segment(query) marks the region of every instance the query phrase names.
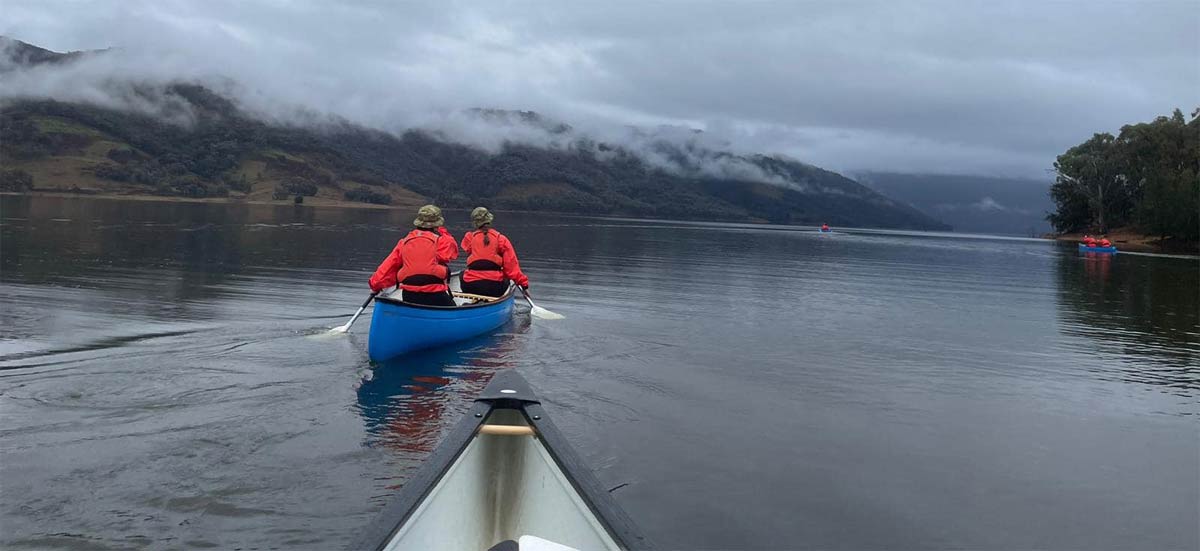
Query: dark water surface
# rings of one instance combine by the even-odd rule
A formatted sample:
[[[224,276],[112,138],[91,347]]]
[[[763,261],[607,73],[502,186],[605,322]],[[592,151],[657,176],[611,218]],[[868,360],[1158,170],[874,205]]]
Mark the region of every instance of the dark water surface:
[[[491,337],[373,367],[366,358],[367,317],[347,337],[322,337],[365,299],[367,277],[410,220],[409,212],[3,196],[0,200],[0,547],[7,549],[338,548],[375,515],[497,370],[518,369],[543,395],[550,413],[606,486],[643,528],[662,548],[981,549],[1197,549],[1200,512],[1200,264],[1196,259],[1124,255],[1087,259],[1067,245],[1037,241],[876,232],[822,234],[794,228],[691,224],[498,214],[497,225],[515,241],[537,298],[568,319],[531,322],[525,313]],[[466,213],[450,213],[456,236],[464,229]]]

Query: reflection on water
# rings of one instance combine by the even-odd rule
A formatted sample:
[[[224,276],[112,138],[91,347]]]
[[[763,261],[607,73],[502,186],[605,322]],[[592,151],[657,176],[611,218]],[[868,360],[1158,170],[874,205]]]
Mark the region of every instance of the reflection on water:
[[[665,548],[974,549],[1193,549],[1200,546],[1194,520],[1200,517],[1200,448],[1195,427],[1200,269],[1195,260],[1127,255],[1096,259],[1080,256],[1070,243],[933,234],[850,230],[828,235],[793,227],[601,219],[497,212],[497,224],[516,244],[538,300],[567,318],[545,323],[520,314],[503,330],[478,340],[373,366],[365,355],[369,315],[344,336],[325,336],[364,300],[367,276],[411,223],[410,211],[2,197],[0,207],[0,546],[6,549],[340,548],[388,501],[498,369],[517,369],[529,380],[572,445],[649,535]],[[469,226],[467,212],[446,213],[456,236]]]
[[[513,367],[512,357],[518,345],[514,335],[529,329],[529,318],[523,317],[501,328],[500,333],[437,349],[423,351],[373,365],[357,390],[358,410],[365,421],[368,445],[385,447],[409,459],[421,459],[435,449],[443,434],[455,424],[497,371]]]
[[[1113,362],[1097,362],[1094,372],[1101,376],[1141,384],[1169,387],[1180,396],[1188,396],[1200,389],[1200,288],[1200,264],[1194,261],[1125,255],[1089,255],[1062,255],[1057,260],[1059,311],[1064,322],[1059,326],[1065,334],[1085,338],[1083,345],[1096,355],[1121,360]],[[1115,373],[1104,366],[1114,367]]]
[[[246,268],[337,268],[363,259],[363,253],[389,250],[400,231],[411,223],[400,210],[314,208],[291,205],[261,205],[88,200],[5,196],[2,201],[4,254],[0,256],[0,272],[5,280],[34,284],[101,285],[92,276],[97,273],[110,274],[114,268],[135,274],[140,270],[165,271],[177,299],[202,299],[222,290],[219,284],[243,273]],[[71,261],[71,270],[62,269],[64,260]],[[396,227],[395,233],[377,230]],[[348,248],[348,238],[357,241]]]

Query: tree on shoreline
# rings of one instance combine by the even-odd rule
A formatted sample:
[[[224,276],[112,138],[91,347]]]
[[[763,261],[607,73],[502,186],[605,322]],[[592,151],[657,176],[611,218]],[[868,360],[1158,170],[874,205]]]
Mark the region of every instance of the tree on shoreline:
[[[1049,192],[1057,210],[1046,218],[1059,232],[1090,231],[1105,233],[1114,228],[1130,224],[1162,238],[1171,237],[1193,242],[1200,238],[1200,108],[1193,112],[1190,123],[1177,108],[1170,117],[1158,117],[1152,122],[1124,126],[1117,137],[1107,133],[1101,133],[1059,155],[1054,164],[1056,179]]]
[[[1131,192],[1128,185],[1129,180],[1121,169],[1117,141],[1110,133],[1100,133],[1083,143],[1072,148],[1058,157],[1055,164],[1057,195],[1085,205],[1087,218],[1079,217],[1083,212],[1076,206],[1069,211],[1071,218],[1052,215],[1050,221],[1057,226],[1079,226],[1083,224],[1093,225],[1102,233],[1106,233],[1111,224],[1121,224],[1127,211],[1125,207]]]

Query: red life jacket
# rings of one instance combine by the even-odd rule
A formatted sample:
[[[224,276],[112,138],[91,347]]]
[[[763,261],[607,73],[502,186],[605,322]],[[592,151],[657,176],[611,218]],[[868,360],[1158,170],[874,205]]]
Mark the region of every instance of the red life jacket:
[[[503,259],[499,249],[499,233],[487,230],[476,230],[471,243],[471,251],[467,261],[467,270],[464,274],[464,281],[474,281],[479,280],[500,281],[504,280],[503,267]],[[468,273],[472,277],[465,277]],[[485,245],[485,235],[487,243]]]
[[[401,249],[402,265],[396,276],[402,290],[417,292],[443,292],[447,289],[446,282],[449,272],[447,265],[437,262],[436,245],[440,236],[437,232],[424,230],[415,230],[402,240]]]

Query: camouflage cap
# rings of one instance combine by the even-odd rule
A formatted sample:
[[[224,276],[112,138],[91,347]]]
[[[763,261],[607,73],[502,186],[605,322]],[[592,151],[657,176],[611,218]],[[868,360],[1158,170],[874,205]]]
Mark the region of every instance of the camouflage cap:
[[[494,216],[484,207],[477,207],[471,211],[471,219],[476,228],[484,226],[483,225],[492,223]]]
[[[417,228],[428,229],[433,229],[443,225],[445,221],[440,208],[434,205],[425,205],[420,208],[416,218],[413,223]]]

